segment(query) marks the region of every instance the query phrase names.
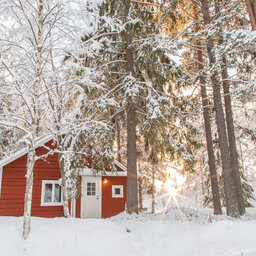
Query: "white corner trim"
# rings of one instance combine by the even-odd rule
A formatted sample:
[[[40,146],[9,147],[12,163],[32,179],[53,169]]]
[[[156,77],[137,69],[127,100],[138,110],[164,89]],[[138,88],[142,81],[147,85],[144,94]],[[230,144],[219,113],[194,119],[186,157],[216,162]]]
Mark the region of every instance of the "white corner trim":
[[[77,199],[73,198],[71,200],[71,217],[74,217],[75,219],[76,215],[76,200]]]
[[[112,198],[123,198],[123,185],[112,185]],[[120,189],[120,194],[116,194],[115,191],[116,188]]]
[[[84,196],[83,192],[84,188],[84,177],[82,177],[81,180],[81,190],[80,205],[80,217],[82,220],[83,216],[83,206],[84,202],[83,204],[84,200]]]
[[[99,191],[100,189],[99,194],[99,200],[100,200],[99,204],[100,204],[99,208],[100,214],[100,218],[102,218],[102,179],[100,176],[99,181]]]
[[[60,185],[59,184],[58,180],[42,180],[41,197],[41,206],[63,206],[63,192],[61,195],[61,202],[44,202],[45,188],[45,184],[56,184]],[[52,194],[52,200],[54,197],[54,187],[53,185]]]
[[[0,198],[1,200],[1,195],[2,181],[3,167],[0,167]]]
[[[72,198],[71,202],[70,206],[71,204],[70,211],[70,217],[73,217],[73,200]]]

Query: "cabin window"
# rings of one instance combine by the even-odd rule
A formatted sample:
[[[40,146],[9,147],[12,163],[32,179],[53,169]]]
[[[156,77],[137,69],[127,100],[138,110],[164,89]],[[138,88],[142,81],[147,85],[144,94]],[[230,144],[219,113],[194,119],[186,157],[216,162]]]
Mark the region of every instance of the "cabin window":
[[[112,197],[115,198],[123,198],[123,185],[113,185],[112,188]]]
[[[58,206],[63,205],[62,189],[58,181],[54,180],[43,180],[42,183],[41,202],[41,206]]]

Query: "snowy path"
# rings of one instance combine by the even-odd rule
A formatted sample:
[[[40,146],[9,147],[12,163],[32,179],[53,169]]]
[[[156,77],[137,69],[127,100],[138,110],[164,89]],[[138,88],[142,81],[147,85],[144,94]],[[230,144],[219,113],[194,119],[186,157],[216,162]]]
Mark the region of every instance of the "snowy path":
[[[32,218],[32,231],[28,240],[23,242],[21,235],[22,231],[22,218],[8,217],[0,217],[0,256],[54,256],[58,255],[65,256],[177,256],[256,256],[256,220],[231,220],[213,221],[213,223],[205,223],[185,222],[174,220],[172,215],[162,220],[161,217],[154,218],[150,215],[138,217],[124,215],[107,220],[88,219],[90,220],[55,218],[57,219]],[[127,233],[127,229],[131,231]]]

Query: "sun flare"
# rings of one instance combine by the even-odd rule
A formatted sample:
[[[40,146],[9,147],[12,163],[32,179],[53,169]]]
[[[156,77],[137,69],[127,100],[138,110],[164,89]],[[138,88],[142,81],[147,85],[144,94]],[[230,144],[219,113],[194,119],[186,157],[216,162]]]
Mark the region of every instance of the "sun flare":
[[[164,189],[169,193],[169,195],[173,197],[177,195],[177,194],[180,190],[186,179],[184,176],[177,172],[178,171],[170,167],[167,167],[166,171],[167,175],[167,179],[166,180],[163,184]]]
[[[177,195],[178,191],[179,190],[174,187],[166,187],[165,185],[165,188],[168,192],[170,196],[174,196],[173,197]]]

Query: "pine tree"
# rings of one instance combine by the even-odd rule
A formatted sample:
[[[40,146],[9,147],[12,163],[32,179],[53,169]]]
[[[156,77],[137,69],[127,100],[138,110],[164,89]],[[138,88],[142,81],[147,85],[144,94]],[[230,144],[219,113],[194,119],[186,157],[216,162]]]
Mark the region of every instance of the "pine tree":
[[[216,63],[216,57],[214,53],[214,43],[212,38],[208,37],[207,42],[207,49],[209,60],[210,66],[213,70],[211,74],[211,79],[213,91],[214,99],[214,103],[216,114],[216,120],[218,129],[219,141],[221,156],[225,188],[225,193],[227,209],[227,215],[238,218],[239,214],[236,195],[235,188],[235,183],[231,169],[231,161],[226,130],[224,115],[222,106],[222,102],[218,77],[216,70],[214,70],[214,66]],[[201,0],[204,21],[205,25],[210,25],[210,16],[208,2],[207,0]]]
[[[221,73],[223,90],[225,106],[226,122],[228,136],[229,148],[231,160],[231,171],[233,175],[235,184],[237,201],[238,203],[238,207],[240,215],[243,215],[245,212],[245,208],[243,195],[242,191],[240,174],[239,170],[239,166],[237,150],[235,134],[234,128],[233,113],[231,104],[230,87],[228,72],[227,67],[227,59],[225,54],[223,54],[221,60]],[[215,0],[215,11],[217,18],[220,12],[220,4],[219,0]],[[219,33],[219,37],[218,44],[221,46],[223,42],[222,29],[220,24]]]
[[[157,22],[150,10],[151,4],[137,3],[127,4],[132,8],[128,14],[123,1],[114,2],[112,1],[107,1],[100,7],[101,18],[100,27],[105,29],[97,31],[98,39],[97,43],[102,46],[100,54],[93,56],[93,59],[86,57],[86,63],[93,63],[94,67],[102,73],[101,80],[107,87],[110,93],[114,95],[120,106],[114,106],[111,111],[113,120],[118,120],[118,116],[122,115],[121,120],[125,109],[131,116],[126,115],[125,122],[132,126],[132,140],[127,129],[127,144],[133,147],[131,160],[129,155],[127,163],[129,168],[131,163],[134,171],[136,164],[135,150],[136,142],[136,122],[138,127],[144,127],[145,131],[140,134],[145,136],[147,130],[150,135],[150,126],[156,126],[166,119],[174,115],[170,113],[174,108],[169,109],[170,101],[166,95],[164,88],[169,79],[169,74],[177,75],[179,72],[177,65],[168,56],[170,52],[175,51],[176,45],[166,51],[169,39],[159,34],[159,30],[156,24]],[[135,187],[135,183],[137,189],[137,181],[135,171],[132,176],[135,178],[132,183],[133,201],[137,203],[137,193]],[[173,145],[173,149],[179,143],[172,138],[168,138],[167,132],[165,132],[165,140],[170,140]],[[110,28],[105,19],[106,16],[111,18],[113,22]],[[94,36],[91,34],[84,39],[84,42],[90,42]],[[129,15],[126,23],[123,15]],[[180,151],[185,151],[180,146]],[[130,206],[136,210],[136,207]],[[124,123],[123,119],[120,123]],[[129,150],[127,149],[127,155]]]
[[[245,0],[246,5],[250,20],[251,26],[253,31],[256,30],[256,1],[254,0]]]
[[[219,190],[218,183],[216,166],[213,146],[212,135],[211,127],[209,102],[206,89],[206,78],[204,68],[203,54],[201,48],[203,47],[199,39],[197,43],[198,51],[197,49],[198,66],[200,74],[199,76],[201,96],[202,100],[203,111],[205,130],[206,136],[206,140],[208,156],[208,161],[210,173],[210,177],[212,193],[213,206],[215,215],[216,214],[222,214],[222,210],[221,207]],[[197,9],[195,6],[195,15],[196,23],[198,19],[197,14]],[[196,25],[196,33],[199,30],[198,25]]]

